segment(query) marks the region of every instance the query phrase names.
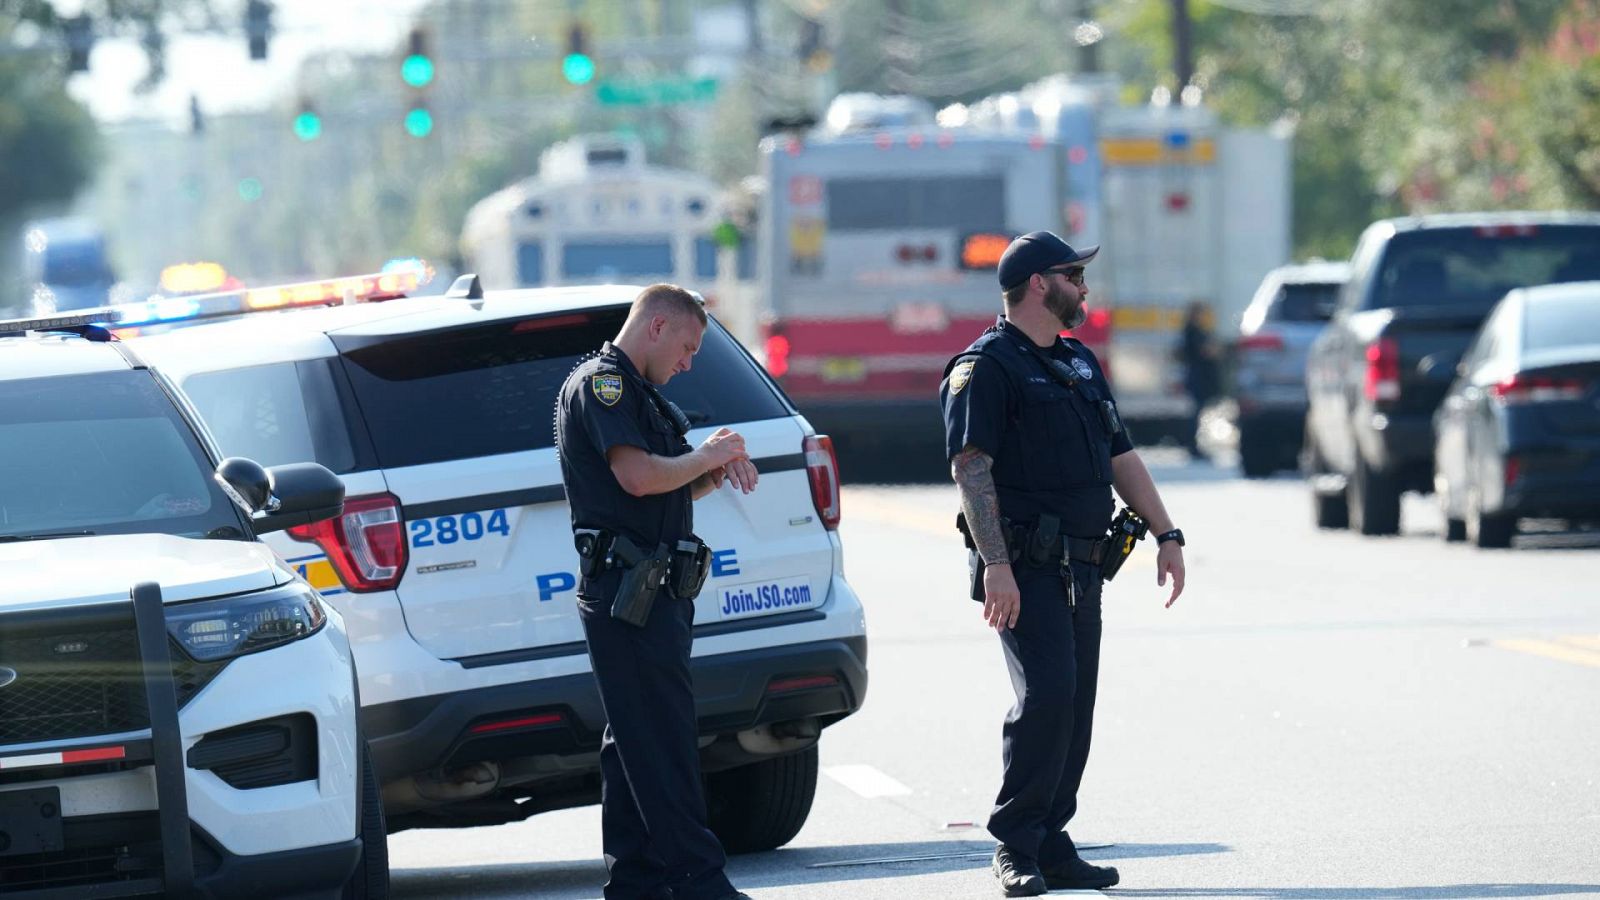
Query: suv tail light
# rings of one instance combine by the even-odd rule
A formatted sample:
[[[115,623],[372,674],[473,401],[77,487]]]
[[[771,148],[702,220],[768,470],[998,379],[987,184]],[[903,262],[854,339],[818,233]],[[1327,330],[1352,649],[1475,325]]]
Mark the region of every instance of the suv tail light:
[[[1400,362],[1397,342],[1392,338],[1381,338],[1366,347],[1366,368],[1364,384],[1364,396],[1372,401],[1393,401],[1400,397]]]
[[[1285,343],[1281,335],[1269,332],[1264,332],[1242,337],[1238,339],[1236,346],[1239,351],[1281,351],[1285,349]]]
[[[1574,379],[1518,374],[1489,388],[1492,396],[1506,405],[1577,400],[1582,398],[1587,388],[1584,382]]]
[[[841,518],[839,473],[836,455],[830,437],[825,435],[804,437],[803,450],[808,478],[815,507],[826,530],[836,530]]]
[[[296,540],[314,543],[325,553],[344,586],[352,592],[370,592],[396,588],[408,563],[408,546],[399,500],[386,493],[347,499],[340,517],[290,528],[287,533]]]

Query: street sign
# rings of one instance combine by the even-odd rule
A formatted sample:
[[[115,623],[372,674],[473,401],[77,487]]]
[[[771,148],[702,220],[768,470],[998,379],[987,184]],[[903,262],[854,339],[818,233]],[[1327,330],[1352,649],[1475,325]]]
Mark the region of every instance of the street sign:
[[[643,81],[630,81],[608,80],[600,82],[596,88],[596,98],[602,105],[627,106],[654,106],[709,102],[715,99],[719,88],[719,81],[714,77],[689,78],[684,76]]]

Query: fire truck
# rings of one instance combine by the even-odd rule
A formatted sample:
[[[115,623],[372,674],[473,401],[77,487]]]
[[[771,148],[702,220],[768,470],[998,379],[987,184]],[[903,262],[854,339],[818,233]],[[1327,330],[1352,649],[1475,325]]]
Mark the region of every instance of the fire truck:
[[[1191,410],[1176,349],[1187,307],[1201,302],[1220,338],[1236,332],[1243,311],[1266,272],[1289,261],[1291,246],[1291,178],[1288,130],[1224,127],[1195,91],[1174,99],[1157,90],[1149,104],[1121,104],[1122,86],[1111,76],[1054,76],[1013,92],[941,111],[941,117],[971,129],[1007,134],[1040,134],[1062,144],[1065,237],[1070,244],[1104,244],[1091,272],[1091,306],[1110,313],[1105,348],[1096,350],[1108,367],[1121,410],[1141,441],[1172,433],[1186,421]]]
[[[993,269],[1012,236],[1036,229],[1063,230],[1064,162],[1062,144],[1042,132],[940,127],[930,106],[913,98],[843,95],[830,106],[826,122],[810,132],[772,135],[760,144],[762,195],[758,218],[757,312],[745,318],[762,324],[754,343],[770,371],[805,414],[845,446],[895,444],[939,434],[937,391],[946,363],[995,320],[1001,306]],[[1105,324],[1106,314],[1093,312],[1083,337],[1093,342]]]

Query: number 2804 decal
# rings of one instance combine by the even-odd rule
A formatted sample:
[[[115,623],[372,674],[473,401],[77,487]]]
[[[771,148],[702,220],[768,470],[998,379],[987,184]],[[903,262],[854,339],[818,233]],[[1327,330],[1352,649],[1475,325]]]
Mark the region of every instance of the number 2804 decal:
[[[411,547],[424,547],[453,544],[462,541],[475,541],[494,534],[509,536],[509,527],[506,510],[498,509],[487,513],[473,512],[413,520],[409,523]]]

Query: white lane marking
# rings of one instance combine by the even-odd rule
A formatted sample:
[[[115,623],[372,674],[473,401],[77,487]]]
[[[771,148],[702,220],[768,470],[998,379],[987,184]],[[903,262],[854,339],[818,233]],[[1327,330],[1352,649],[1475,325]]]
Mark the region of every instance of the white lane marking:
[[[872,766],[863,764],[825,767],[822,771],[826,776],[862,797],[870,799],[879,797],[908,795],[912,793],[908,787]]]

